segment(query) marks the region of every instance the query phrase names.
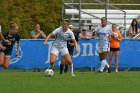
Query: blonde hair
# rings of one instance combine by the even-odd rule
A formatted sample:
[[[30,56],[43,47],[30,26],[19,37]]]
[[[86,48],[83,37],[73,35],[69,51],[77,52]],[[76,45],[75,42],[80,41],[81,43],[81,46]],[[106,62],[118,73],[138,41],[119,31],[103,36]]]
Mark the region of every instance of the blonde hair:
[[[19,27],[18,26],[16,23],[12,22],[11,24],[10,22],[10,29],[14,29],[15,27]]]

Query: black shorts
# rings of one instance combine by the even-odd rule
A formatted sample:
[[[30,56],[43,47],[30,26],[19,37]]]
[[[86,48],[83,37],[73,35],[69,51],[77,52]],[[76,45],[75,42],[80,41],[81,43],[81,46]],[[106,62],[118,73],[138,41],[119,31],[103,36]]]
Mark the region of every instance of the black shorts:
[[[68,49],[69,53],[72,58],[73,54],[74,49]]]
[[[11,55],[12,51],[13,50],[7,50],[9,49],[3,50],[0,49],[0,53],[3,53],[5,55],[9,55],[7,56]]]
[[[118,48],[111,48],[110,46],[110,51],[116,52],[114,51],[120,51],[120,47]]]

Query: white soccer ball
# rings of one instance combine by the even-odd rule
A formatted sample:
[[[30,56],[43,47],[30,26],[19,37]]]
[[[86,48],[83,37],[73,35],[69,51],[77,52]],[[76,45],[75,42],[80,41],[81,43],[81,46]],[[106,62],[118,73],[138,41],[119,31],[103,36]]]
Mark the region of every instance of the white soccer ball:
[[[117,38],[118,38],[118,33],[114,33],[114,37]]]
[[[45,72],[45,76],[50,77],[54,75],[54,71],[51,69],[46,69]]]

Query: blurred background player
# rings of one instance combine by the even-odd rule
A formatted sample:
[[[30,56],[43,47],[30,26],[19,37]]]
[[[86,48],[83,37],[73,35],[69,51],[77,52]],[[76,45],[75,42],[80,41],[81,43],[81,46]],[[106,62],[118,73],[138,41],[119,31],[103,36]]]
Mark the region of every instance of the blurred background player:
[[[5,50],[1,49],[0,50],[0,66],[1,64],[3,68],[7,69],[9,65],[10,61],[10,59],[13,47],[16,41],[17,43],[17,47],[16,56],[20,55],[19,54],[20,40],[20,38],[18,32],[18,25],[15,23],[11,23],[10,26],[10,31],[3,33],[4,38],[10,41],[11,43],[12,44],[8,44],[4,42],[2,42],[2,47],[3,45],[6,49]]]
[[[48,35],[43,44],[46,45],[47,43],[47,42],[51,36],[55,36],[55,40],[54,41],[52,44],[52,46],[50,54],[50,69],[53,69],[53,66],[56,61],[58,54],[60,53],[62,57],[62,59],[64,59],[70,67],[71,71],[71,76],[75,76],[73,72],[73,68],[72,61],[70,55],[68,51],[67,45],[67,41],[69,41],[70,37],[73,42],[76,49],[77,54],[79,51],[76,40],[75,39],[73,32],[69,29],[69,22],[68,20],[64,20],[62,24],[62,27],[60,27],[56,29],[51,33]]]
[[[67,61],[66,63],[64,59],[62,59],[60,65],[60,74],[62,74],[64,69],[65,74],[68,70],[68,66]],[[67,46],[69,53],[72,59],[74,48],[74,42],[73,44],[72,40],[68,40],[70,41],[67,41]],[[69,25],[69,28],[72,32],[74,29],[73,25]],[[78,43],[78,35],[75,33],[74,32],[75,39]]]
[[[111,71],[109,66],[106,60],[106,56],[107,56],[109,49],[110,51],[109,40],[109,35],[113,34],[112,33],[111,29],[107,26],[107,19],[104,17],[102,17],[101,20],[101,25],[96,28],[95,31],[98,37],[99,37],[98,46],[98,50],[99,56],[101,63],[101,65],[99,69],[97,70],[99,74],[101,72],[102,73],[105,67],[106,65],[108,69],[108,73],[112,72]]]
[[[122,36],[120,32],[118,31],[117,26],[116,24],[112,24],[112,32],[116,34],[116,36],[110,36],[109,40],[110,38],[110,47],[109,58],[109,62],[108,63],[111,68],[112,63],[112,59],[114,55],[115,61],[115,72],[118,72],[118,60],[120,48],[120,44],[119,44],[122,39]]]

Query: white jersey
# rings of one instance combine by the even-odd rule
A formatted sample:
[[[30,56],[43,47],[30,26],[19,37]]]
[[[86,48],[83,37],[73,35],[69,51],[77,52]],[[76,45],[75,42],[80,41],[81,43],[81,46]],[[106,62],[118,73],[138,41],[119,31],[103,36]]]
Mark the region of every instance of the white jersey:
[[[111,28],[107,26],[106,27],[98,26],[95,30],[97,34],[99,37],[98,47],[101,48],[106,48],[110,47],[109,44],[109,40],[108,35],[111,35],[112,33]]]
[[[75,39],[73,32],[69,29],[65,32],[64,32],[62,27],[60,27],[56,29],[51,33],[55,35],[55,39],[52,45],[60,48],[67,48],[67,41],[74,39]]]

